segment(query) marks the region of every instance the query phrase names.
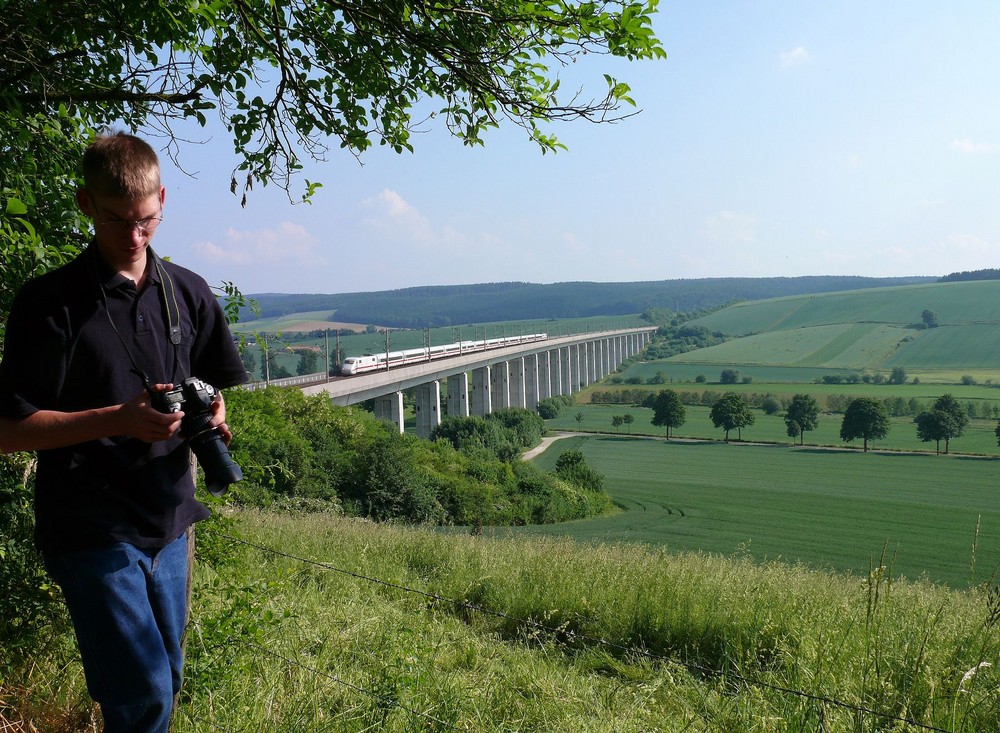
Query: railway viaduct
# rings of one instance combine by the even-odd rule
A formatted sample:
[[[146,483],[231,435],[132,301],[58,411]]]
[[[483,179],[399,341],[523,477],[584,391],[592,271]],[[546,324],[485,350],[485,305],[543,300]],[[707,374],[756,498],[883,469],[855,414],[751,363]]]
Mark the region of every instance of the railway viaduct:
[[[389,369],[302,387],[305,394],[326,393],[335,404],[350,405],[374,398],[376,415],[395,424],[403,432],[403,390],[416,388],[416,429],[419,436],[428,437],[441,420],[443,412],[449,416],[484,416],[497,409],[508,407],[534,408],[540,400],[554,396],[571,394],[613,372],[622,361],[640,352],[650,341],[656,327],[635,328],[570,335]],[[447,380],[446,401],[442,407],[441,380]]]

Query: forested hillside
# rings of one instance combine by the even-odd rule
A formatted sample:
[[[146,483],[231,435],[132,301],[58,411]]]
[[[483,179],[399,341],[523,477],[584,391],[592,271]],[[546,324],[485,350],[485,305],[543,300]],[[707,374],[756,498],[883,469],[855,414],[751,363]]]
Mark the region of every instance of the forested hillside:
[[[934,277],[877,278],[846,276],[811,276],[787,278],[716,278],[617,283],[573,282],[542,284],[518,282],[418,287],[378,292],[335,294],[252,294],[260,307],[259,317],[246,310],[240,316],[241,321],[281,316],[293,313],[332,310],[336,321],[377,324],[401,328],[427,328],[480,322],[634,314],[653,307],[682,312],[711,308],[735,300],[755,300],[785,296],[932,282]]]

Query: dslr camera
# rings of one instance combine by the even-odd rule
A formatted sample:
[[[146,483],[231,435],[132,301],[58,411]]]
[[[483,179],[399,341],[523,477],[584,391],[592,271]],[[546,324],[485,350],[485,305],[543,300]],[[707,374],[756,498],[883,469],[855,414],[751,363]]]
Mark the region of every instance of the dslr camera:
[[[230,484],[240,481],[243,477],[241,468],[232,459],[226,445],[217,429],[209,426],[212,417],[211,404],[218,391],[211,385],[195,377],[189,377],[180,386],[158,393],[147,383],[147,390],[151,396],[151,404],[159,411],[165,413],[185,412],[181,425],[181,433],[194,453],[205,474],[206,486],[213,495],[220,496],[226,493]]]

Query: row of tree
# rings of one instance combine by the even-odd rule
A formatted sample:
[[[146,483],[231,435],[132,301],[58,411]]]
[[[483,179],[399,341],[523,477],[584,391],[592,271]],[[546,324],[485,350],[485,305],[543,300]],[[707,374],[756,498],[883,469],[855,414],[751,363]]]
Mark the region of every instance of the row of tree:
[[[949,450],[950,440],[962,436],[969,420],[966,409],[949,393],[936,399],[932,407],[919,413],[914,420],[918,438],[924,442],[935,442],[938,453],[944,440],[946,454]],[[884,401],[869,397],[860,397],[852,400],[845,409],[840,428],[840,438],[847,442],[862,439],[864,452],[868,450],[869,441],[886,438],[891,426],[891,417]],[[736,429],[741,440],[743,428],[753,425],[755,417],[750,404],[743,395],[733,392],[723,395],[711,405],[710,416],[714,426],[724,430],[727,443],[731,431]],[[820,411],[816,398],[806,394],[796,394],[785,410],[784,420],[789,437],[798,438],[801,446],[804,442],[804,433],[817,429]],[[670,438],[671,430],[682,426],[686,419],[685,408],[679,394],[673,390],[663,390],[644,401],[643,406],[653,409],[652,425],[666,428],[666,437]],[[1000,422],[995,431],[1000,444]]]

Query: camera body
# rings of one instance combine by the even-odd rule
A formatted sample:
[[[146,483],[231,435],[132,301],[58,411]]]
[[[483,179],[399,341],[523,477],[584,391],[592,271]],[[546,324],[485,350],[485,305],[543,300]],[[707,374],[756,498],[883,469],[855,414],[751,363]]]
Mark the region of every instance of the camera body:
[[[210,425],[212,418],[211,404],[218,392],[212,385],[195,377],[188,377],[180,385],[166,391],[156,392],[147,385],[153,407],[163,413],[184,413],[181,423],[181,434],[189,444],[204,472],[207,489],[214,495],[219,496],[226,492],[230,484],[243,479],[242,471],[232,458],[220,433]]]

